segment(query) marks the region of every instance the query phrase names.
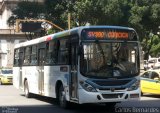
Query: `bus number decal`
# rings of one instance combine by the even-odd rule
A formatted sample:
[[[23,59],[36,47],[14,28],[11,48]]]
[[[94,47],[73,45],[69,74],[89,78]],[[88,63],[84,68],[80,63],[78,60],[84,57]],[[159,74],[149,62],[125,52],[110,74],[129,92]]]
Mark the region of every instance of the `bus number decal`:
[[[100,38],[104,38],[104,32],[95,32],[92,31],[88,32],[88,37],[93,37]]]

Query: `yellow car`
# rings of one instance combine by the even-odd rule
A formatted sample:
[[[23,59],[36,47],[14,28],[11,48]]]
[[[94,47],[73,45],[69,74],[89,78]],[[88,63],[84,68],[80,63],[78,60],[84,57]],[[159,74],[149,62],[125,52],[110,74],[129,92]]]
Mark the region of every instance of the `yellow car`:
[[[141,75],[141,90],[142,94],[146,93],[155,94],[160,94],[160,70],[149,70],[145,72]]]
[[[13,83],[12,78],[13,80],[13,70],[11,69],[1,69],[0,72],[0,85],[5,84],[12,84]]]

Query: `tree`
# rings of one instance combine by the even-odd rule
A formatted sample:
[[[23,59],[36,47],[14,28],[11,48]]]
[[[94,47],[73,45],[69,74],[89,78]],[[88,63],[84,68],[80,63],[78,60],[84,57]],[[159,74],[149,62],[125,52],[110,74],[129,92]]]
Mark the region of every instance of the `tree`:
[[[129,17],[129,13],[126,11],[130,9],[130,6],[126,0],[77,0],[74,5],[74,11],[73,9],[72,13],[76,19],[79,23],[81,25],[85,25],[86,23],[90,23],[92,25],[120,25],[127,26],[128,19]]]
[[[60,26],[64,29],[68,28],[67,27],[67,17],[64,17],[64,15],[67,9],[67,1],[65,0],[47,0],[45,1],[46,9],[47,11],[45,16],[47,20],[48,20]]]
[[[75,2],[74,9],[75,12],[73,12],[77,21],[78,21],[80,26],[85,25],[88,23],[90,23],[92,25],[96,25],[100,22],[99,19],[99,18],[103,19],[102,16],[103,14],[101,6],[98,4],[96,0],[78,0]]]
[[[145,56],[147,56],[151,54],[155,56],[159,54],[159,44],[160,40],[157,39],[160,37],[156,36],[156,35],[160,21],[160,1],[154,0],[46,0],[45,3],[45,8],[40,6],[42,10],[39,11],[39,10],[30,6],[26,6],[26,2],[25,4],[18,4],[20,5],[17,9],[13,11],[14,16],[10,18],[10,24],[14,24],[14,18],[39,18],[40,13],[45,11],[44,15],[46,19],[60,26],[64,29],[68,29],[67,22],[68,24],[68,13],[72,14],[71,15],[71,26],[72,28],[78,26],[83,26],[89,23],[92,25],[118,25],[123,26],[132,27],[138,32],[143,48],[145,52]],[[153,37],[149,36],[150,33],[153,33],[155,35]],[[50,33],[54,32],[50,29]],[[31,11],[34,10],[36,11]]]
[[[39,4],[36,2],[30,2],[22,1],[24,2],[20,2],[16,5],[18,6],[13,10],[12,11],[12,16],[7,20],[9,21],[7,21],[10,26],[13,26],[15,24],[15,20],[18,19],[36,19],[45,18],[41,15],[45,14],[46,10],[45,11],[45,6],[43,4]]]
[[[99,0],[99,4],[100,4],[102,8],[102,12],[104,12],[103,15],[104,21],[103,19],[103,24],[111,25],[115,25],[128,26],[128,23],[129,13],[126,11],[130,10],[129,2],[125,0]]]
[[[25,20],[34,19],[39,19],[44,18],[45,11],[46,13],[45,6],[42,4],[38,4],[40,3],[34,2],[23,1],[18,3],[16,8],[13,10],[12,11],[12,15],[7,21],[8,25],[10,26],[14,26],[16,22],[16,19],[27,19]],[[33,37],[38,37],[46,34],[46,31],[41,29],[41,32],[32,32],[26,33],[27,39],[30,39],[28,40],[35,38]]]
[[[131,16],[129,18],[129,22],[133,28],[135,28],[138,33],[140,37],[140,42],[141,40],[143,47],[144,52],[145,50],[145,59],[148,59],[149,54],[155,55],[159,53],[156,52],[156,50],[154,54],[155,47],[155,45],[157,49],[158,45],[155,43],[154,38],[156,37],[155,34],[157,34],[159,24],[157,23],[160,23],[160,2],[155,0],[144,0],[138,1],[139,0],[133,2],[135,3],[131,4],[133,5],[130,11],[131,12]],[[151,33],[155,35],[151,36],[150,35]],[[159,41],[160,41],[160,40],[156,40]]]

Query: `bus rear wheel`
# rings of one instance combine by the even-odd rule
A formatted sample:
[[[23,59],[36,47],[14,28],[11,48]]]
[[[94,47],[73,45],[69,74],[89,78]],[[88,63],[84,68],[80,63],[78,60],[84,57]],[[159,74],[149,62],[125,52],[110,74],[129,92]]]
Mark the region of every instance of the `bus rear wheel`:
[[[65,108],[65,109],[69,108],[69,103],[66,99],[65,92],[62,84],[59,88],[59,94],[58,92],[59,96],[58,94],[59,103],[60,107]]]
[[[24,84],[24,87],[25,97],[30,98],[31,97],[31,93],[29,92],[28,81],[26,80]]]

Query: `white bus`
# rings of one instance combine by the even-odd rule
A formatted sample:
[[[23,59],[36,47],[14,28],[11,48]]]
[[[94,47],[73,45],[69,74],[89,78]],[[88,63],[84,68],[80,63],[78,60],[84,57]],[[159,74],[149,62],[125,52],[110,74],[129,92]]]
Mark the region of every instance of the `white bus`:
[[[15,87],[19,89],[23,89],[26,97],[30,97],[32,94],[36,94],[49,97],[57,98],[59,101],[61,107],[68,107],[70,102],[81,104],[86,103],[105,103],[108,107],[113,106],[118,102],[130,100],[140,100],[140,89],[139,87],[140,83],[139,76],[141,63],[140,65],[141,57],[140,44],[138,38],[138,36],[135,30],[131,28],[118,26],[86,26],[84,27],[79,27],[50,35],[24,42],[16,45],[14,51],[14,65],[13,69],[14,73],[13,83]]]

